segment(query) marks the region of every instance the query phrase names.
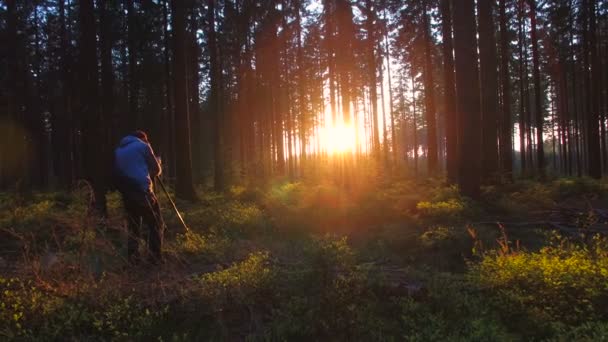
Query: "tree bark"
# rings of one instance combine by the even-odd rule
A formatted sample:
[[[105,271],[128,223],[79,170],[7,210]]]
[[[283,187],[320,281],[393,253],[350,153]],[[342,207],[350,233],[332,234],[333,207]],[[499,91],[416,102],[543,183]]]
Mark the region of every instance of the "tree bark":
[[[196,9],[193,8],[190,23],[190,29],[188,32],[188,37],[189,47],[187,55],[188,59],[188,77],[189,115],[191,122],[190,128],[192,152],[193,178],[196,181],[200,181],[202,176],[202,138],[201,123],[199,109],[199,62],[200,48],[197,39],[197,32],[198,28],[197,24]]]
[[[499,4],[500,28],[501,62],[501,81],[502,113],[500,141],[500,154],[501,170],[503,174],[508,180],[512,180],[512,135],[511,98],[511,82],[509,66],[510,62],[509,45],[506,10],[506,0],[500,0]]]
[[[210,66],[210,91],[209,104],[210,112],[213,118],[213,127],[212,131],[214,146],[214,186],[217,191],[223,191],[225,187],[224,171],[223,167],[222,138],[223,125],[219,108],[220,93],[221,71],[219,63],[215,27],[215,0],[208,0],[208,11],[207,15],[208,33],[208,43]]]
[[[528,0],[530,9],[531,27],[531,32],[533,67],[534,97],[535,101],[536,133],[537,171],[542,180],[545,176],[545,161],[543,137],[544,118],[543,95],[541,90],[540,71],[540,67],[538,45],[536,15],[536,4],[535,0]]]
[[[602,75],[599,71],[599,63],[596,42],[596,17],[595,0],[588,0],[588,13],[589,17],[588,40],[588,44],[587,48],[590,55],[591,65],[591,70],[587,69],[585,70],[590,76],[588,80],[589,84],[588,88],[590,93],[586,94],[589,98],[587,125],[587,133],[588,171],[590,176],[596,179],[600,179],[602,175],[599,127],[599,112],[600,108],[599,103],[599,79]]]
[[[482,170],[482,176],[485,181],[489,181],[496,176],[498,169],[498,151],[497,140],[498,92],[497,78],[498,80],[495,33],[495,28],[493,20],[492,0],[477,0],[478,12],[479,49],[482,113],[483,130],[482,131],[482,161],[483,165]]]
[[[424,77],[425,105],[425,116],[427,128],[427,145],[428,149],[427,158],[427,163],[428,173],[432,175],[438,171],[437,137],[436,112],[435,100],[434,81],[432,64],[431,41],[430,25],[427,11],[425,5],[423,11],[424,49],[424,69],[423,67]]]
[[[134,0],[127,0],[128,51],[129,67],[129,111],[127,120],[127,130],[130,131],[137,129],[140,123],[139,116],[139,108],[138,101],[139,93],[137,58],[137,41],[138,37],[137,22],[134,6]]]
[[[454,35],[456,84],[457,100],[457,108],[460,120],[459,131],[460,158],[459,177],[459,183],[460,189],[464,195],[474,198],[478,198],[480,193],[480,153],[481,139],[479,132],[481,127],[480,92],[478,77],[477,52],[475,34],[474,0],[460,0],[458,6],[454,6]]]
[[[365,4],[366,6],[366,23],[367,37],[366,41],[368,58],[368,79],[370,90],[371,109],[372,119],[372,126],[373,130],[372,137],[372,147],[374,155],[379,161],[381,156],[380,150],[379,129],[377,98],[377,79],[376,74],[377,70],[375,50],[375,44],[374,13],[372,7],[372,0],[366,0]]]
[[[182,1],[176,0],[172,0],[173,51],[173,55],[175,100],[175,122],[176,170],[176,196],[183,199],[190,200],[197,200],[197,196],[195,192],[193,184],[190,133],[190,123],[189,119],[186,71],[186,44],[185,5]]]
[[[106,215],[107,211],[105,193],[107,189],[105,171],[109,167],[104,164],[105,158],[100,158],[104,153],[104,147],[105,128],[101,119],[98,95],[98,70],[96,46],[96,32],[93,0],[80,0],[79,8],[80,36],[80,68],[81,106],[80,110],[82,114],[82,146],[85,177],[91,184],[94,195],[94,206],[102,215]]]
[[[458,119],[456,107],[456,101],[454,71],[453,49],[452,36],[451,0],[441,0],[442,33],[443,39],[442,47],[443,55],[444,106],[446,121],[446,158],[447,178],[450,183],[457,183],[458,167]]]

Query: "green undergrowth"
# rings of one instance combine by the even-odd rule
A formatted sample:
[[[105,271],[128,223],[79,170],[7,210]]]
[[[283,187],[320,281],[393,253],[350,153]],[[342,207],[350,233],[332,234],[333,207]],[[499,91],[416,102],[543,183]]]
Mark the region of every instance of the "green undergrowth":
[[[484,187],[481,201],[462,197],[456,187],[444,185],[441,179],[423,181],[378,179],[347,185],[336,182],[275,182],[259,188],[234,187],[222,194],[201,190],[199,203],[176,201],[190,229],[183,230],[164,196],[159,196],[168,228],[165,244],[166,264],[130,266],[126,263],[125,233],[120,198],[115,192],[108,196],[109,216],[104,221],[87,214],[88,194],[85,187],[69,193],[0,194],[0,340],[239,340],[262,341],[289,340],[442,341],[595,341],[608,339],[608,243],[605,237],[588,233],[565,237],[540,226],[513,229],[493,223],[500,214],[503,221],[527,221],[534,213],[570,203],[601,206],[605,199],[606,182],[586,179],[556,179],[542,183],[524,180],[508,184]]]

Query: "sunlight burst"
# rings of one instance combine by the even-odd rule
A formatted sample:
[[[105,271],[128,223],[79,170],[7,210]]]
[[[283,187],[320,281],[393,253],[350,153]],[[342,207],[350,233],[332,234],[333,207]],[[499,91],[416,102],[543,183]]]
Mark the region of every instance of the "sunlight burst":
[[[354,152],[356,148],[356,131],[353,125],[342,123],[344,122],[340,122],[335,125],[328,124],[327,126],[323,128],[321,136],[321,145],[329,154],[338,154],[350,152]]]

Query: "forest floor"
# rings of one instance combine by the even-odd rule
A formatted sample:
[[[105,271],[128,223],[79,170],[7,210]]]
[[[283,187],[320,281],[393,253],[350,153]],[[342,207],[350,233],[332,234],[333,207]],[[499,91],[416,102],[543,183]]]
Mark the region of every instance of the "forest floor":
[[[108,195],[109,215],[102,221],[87,212],[89,192],[85,186],[70,193],[51,192],[26,194],[0,193],[0,338],[26,340],[87,339],[99,340],[318,340],[511,341],[515,340],[592,341],[608,340],[608,181],[562,178],[541,183],[524,179],[508,184],[484,187],[480,201],[461,197],[456,189],[437,180],[418,181],[375,177],[346,187],[330,182],[274,182],[262,188],[233,187],[223,195],[200,189],[198,203],[176,202],[192,231],[184,232],[163,195],[159,194],[168,228],[165,241],[165,264],[130,266],[126,261],[126,236],[119,194]]]

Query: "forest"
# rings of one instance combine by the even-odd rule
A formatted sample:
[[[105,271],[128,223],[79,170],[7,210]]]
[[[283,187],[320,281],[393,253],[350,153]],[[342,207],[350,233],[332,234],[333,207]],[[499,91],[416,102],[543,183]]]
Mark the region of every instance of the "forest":
[[[608,0],[0,0],[0,340],[255,341],[321,340],[396,341],[608,341]],[[145,170],[134,192],[132,170]]]

